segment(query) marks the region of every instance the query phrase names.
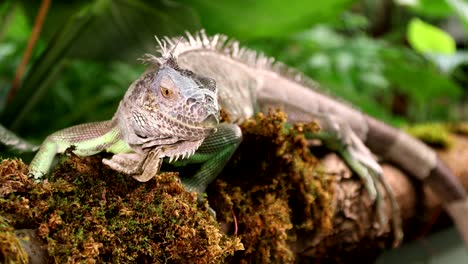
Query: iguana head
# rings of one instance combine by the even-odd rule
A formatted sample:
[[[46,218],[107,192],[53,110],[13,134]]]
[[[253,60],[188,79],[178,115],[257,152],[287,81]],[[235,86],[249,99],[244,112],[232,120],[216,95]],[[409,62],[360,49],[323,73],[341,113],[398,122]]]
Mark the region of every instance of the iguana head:
[[[159,100],[159,108],[162,115],[173,121],[175,126],[181,126],[185,128],[213,128],[218,125],[219,113],[216,84],[214,80],[210,78],[198,75],[191,71],[179,68],[175,60],[171,58],[164,63],[155,77],[151,88],[157,96]]]
[[[124,107],[130,112],[134,133],[144,141],[148,139],[177,139],[177,142],[184,141],[197,141],[203,139],[214,131],[219,121],[219,111],[216,84],[213,79],[198,75],[191,71],[179,67],[172,56],[159,63],[152,63],[152,67],[135,83],[133,89],[129,91],[123,101]]]

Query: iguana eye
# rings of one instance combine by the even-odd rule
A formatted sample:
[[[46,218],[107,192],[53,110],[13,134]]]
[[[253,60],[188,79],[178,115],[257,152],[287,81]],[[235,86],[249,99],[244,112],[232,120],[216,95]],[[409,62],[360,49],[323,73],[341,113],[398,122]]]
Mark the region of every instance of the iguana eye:
[[[162,95],[163,95],[163,97],[167,98],[171,98],[173,95],[173,91],[170,89],[166,87],[162,86],[160,86],[160,90]]]

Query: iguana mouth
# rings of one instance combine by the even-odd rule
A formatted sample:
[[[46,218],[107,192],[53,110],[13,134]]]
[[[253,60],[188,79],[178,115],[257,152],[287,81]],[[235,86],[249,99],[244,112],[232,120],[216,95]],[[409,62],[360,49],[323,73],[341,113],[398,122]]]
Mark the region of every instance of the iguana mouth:
[[[208,128],[214,128],[219,124],[219,120],[218,119],[214,114],[211,114],[201,122],[202,126]]]
[[[162,152],[161,158],[165,157],[169,158],[169,163],[176,161],[180,159],[185,159],[193,155],[203,142],[204,138],[196,141],[181,141],[171,145],[167,145],[163,147]]]
[[[176,143],[169,146],[165,146],[162,152],[163,157],[169,158],[169,163],[177,161],[180,159],[184,159],[188,158],[193,155],[203,142],[204,138],[198,140],[192,141],[181,141]],[[209,134],[214,133],[219,123],[217,116],[213,114],[211,114],[200,123],[206,133]]]

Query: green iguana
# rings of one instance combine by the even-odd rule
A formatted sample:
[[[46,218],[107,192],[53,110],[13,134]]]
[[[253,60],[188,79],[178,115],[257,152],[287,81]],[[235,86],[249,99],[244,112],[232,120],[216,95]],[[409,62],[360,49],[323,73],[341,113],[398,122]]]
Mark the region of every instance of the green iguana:
[[[208,184],[213,181],[226,164],[242,140],[242,133],[238,124],[258,112],[272,108],[280,108],[287,114],[289,123],[317,121],[321,127],[320,133],[308,133],[307,137],[320,139],[340,154],[351,168],[361,177],[371,197],[376,203],[380,221],[387,221],[381,205],[383,200],[377,187],[379,183],[383,185],[392,203],[393,212],[392,219],[396,242],[402,240],[399,210],[390,190],[382,176],[382,170],[371,152],[388,159],[419,179],[428,183],[441,199],[468,245],[468,199],[465,191],[457,179],[427,146],[403,132],[374,119],[353,108],[315,90],[317,85],[302,75],[281,63],[249,49],[241,48],[238,43],[222,35],[207,36],[203,30],[193,35],[187,33],[186,37],[157,39],[160,56],[146,55],[143,60],[149,65],[148,70],[129,87],[112,120],[74,126],[54,133],[46,138],[30,165],[30,171],[37,179],[48,172],[55,155],[74,145],[76,154],[86,156],[105,151],[115,154],[109,159],[103,159],[103,163],[115,170],[131,175],[140,182],[148,181],[159,172],[162,162],[171,162],[177,166],[183,166],[189,163],[201,163],[200,168],[192,177],[181,179],[188,190],[204,192]],[[22,140],[0,130],[0,135],[13,146],[22,144]],[[219,123],[219,112],[221,108],[228,113],[233,123]]]

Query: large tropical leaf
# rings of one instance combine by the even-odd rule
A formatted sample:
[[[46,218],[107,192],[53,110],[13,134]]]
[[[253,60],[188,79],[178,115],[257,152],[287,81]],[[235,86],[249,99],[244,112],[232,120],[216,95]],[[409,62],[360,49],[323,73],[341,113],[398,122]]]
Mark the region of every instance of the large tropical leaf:
[[[33,112],[38,102],[42,100],[49,92],[50,85],[60,73],[65,59],[70,57],[89,58],[97,59],[128,60],[134,62],[141,54],[154,50],[154,35],[169,35],[180,34],[184,31],[199,27],[195,16],[190,9],[174,3],[166,3],[161,1],[151,2],[136,0],[98,0],[78,6],[79,8],[64,22],[60,23],[62,16],[52,17],[52,21],[57,21],[60,26],[57,31],[49,41],[47,46],[39,59],[32,65],[24,79],[23,83],[13,101],[6,107],[1,116],[1,122],[15,131],[25,126],[25,122]],[[84,103],[77,101],[77,105]]]
[[[208,32],[214,33],[221,32],[238,39],[245,40],[263,37],[285,37],[295,32],[302,31],[317,23],[327,21],[331,23],[338,21],[343,11],[356,1],[350,0],[333,0],[323,1],[295,0],[290,2],[279,0],[229,0],[223,1],[201,0],[183,0],[183,2],[192,7],[199,13],[202,24],[206,28]]]

